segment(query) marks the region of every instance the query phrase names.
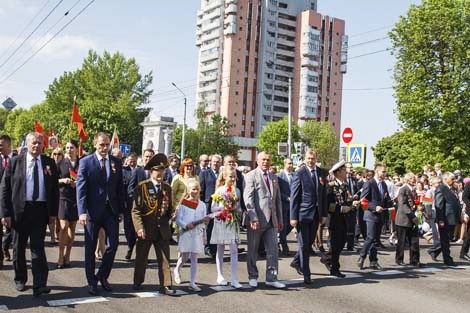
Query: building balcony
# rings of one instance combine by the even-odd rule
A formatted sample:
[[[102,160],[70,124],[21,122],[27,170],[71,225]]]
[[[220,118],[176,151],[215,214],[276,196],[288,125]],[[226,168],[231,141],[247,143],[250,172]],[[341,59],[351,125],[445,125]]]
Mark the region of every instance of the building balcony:
[[[310,58],[306,57],[302,57],[301,60],[301,66],[304,67],[319,67],[319,62],[316,61]]]
[[[224,35],[231,35],[236,34],[237,29],[236,28],[236,24],[234,23],[229,23],[231,24],[226,24],[224,27]]]
[[[210,33],[209,34],[205,34],[203,33],[201,37],[202,41],[208,41],[214,39],[218,39],[220,36],[220,31],[218,30],[214,30]]]
[[[235,4],[229,4],[227,8],[226,6],[224,13],[227,14],[236,14],[237,12],[237,5]]]
[[[297,27],[297,22],[295,21],[288,20],[280,17],[278,20],[278,23],[280,24],[289,25],[287,26]]]
[[[216,9],[212,12],[208,14],[203,15],[202,18],[203,21],[210,20],[216,17],[220,17],[221,15],[221,10],[222,9],[218,8]]]
[[[291,31],[283,28],[277,28],[278,33],[281,34],[293,37],[296,37],[296,33],[295,31]]]
[[[201,83],[213,81],[217,80],[217,74],[212,74],[208,75],[200,75],[199,78],[199,82]]]
[[[208,54],[202,55],[201,56],[199,61],[201,62],[205,62],[217,59],[219,58],[219,51],[215,51],[213,52]]]
[[[225,0],[225,4],[237,4],[238,1],[236,0]]]
[[[294,48],[295,48],[295,41],[285,40],[287,39],[278,38],[277,41],[277,43],[288,46]]]
[[[221,25],[220,19],[218,19],[210,23],[204,23],[202,26],[203,31],[209,31],[213,29],[219,28]]]
[[[218,62],[214,62],[208,65],[202,65],[199,67],[199,71],[202,72],[204,72],[218,69],[219,65]]]
[[[223,0],[213,0],[207,5],[203,8],[203,11],[206,12],[218,7],[219,7],[223,4]]]
[[[224,18],[224,23],[225,25],[233,23],[236,23],[237,20],[235,15],[229,15]]]
[[[201,87],[198,88],[198,92],[200,92],[215,91],[217,88],[217,84],[215,83],[210,83],[209,85]]]

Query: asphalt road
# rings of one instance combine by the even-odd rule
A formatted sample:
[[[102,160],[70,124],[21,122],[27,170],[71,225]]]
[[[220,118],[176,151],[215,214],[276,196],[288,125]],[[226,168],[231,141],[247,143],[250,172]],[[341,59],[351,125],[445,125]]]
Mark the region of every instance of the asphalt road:
[[[403,312],[459,312],[466,313],[470,311],[470,263],[458,259],[459,246],[452,246],[452,254],[459,267],[449,268],[440,263],[433,262],[425,251],[426,245],[422,239],[421,261],[426,264],[426,268],[399,267],[394,265],[394,249],[389,246],[378,253],[384,271],[360,270],[356,267],[357,253],[345,252],[341,257],[342,271],[349,276],[341,280],[330,276],[326,269],[319,261],[319,257],[311,257],[311,262],[313,285],[307,287],[303,285],[303,279],[289,265],[292,257],[280,257],[279,279],[284,280],[288,285],[286,290],[277,290],[264,285],[265,260],[258,261],[258,265],[261,275],[258,290],[248,288],[246,267],[246,253],[241,253],[239,264],[239,279],[247,288],[242,290],[220,290],[216,284],[216,265],[206,256],[200,256],[197,281],[203,292],[195,294],[188,290],[189,268],[188,264],[181,272],[182,283],[176,287],[180,295],[176,297],[163,296],[156,293],[158,280],[154,264],[149,266],[143,290],[138,292],[132,291],[133,263],[124,261],[125,248],[123,234],[114,267],[109,280],[114,290],[110,293],[105,292],[99,287],[101,293],[99,297],[88,296],[84,270],[83,233],[79,231],[72,254],[73,268],[56,270],[57,247],[46,247],[50,270],[48,284],[52,289],[52,293],[35,299],[32,295],[30,271],[28,290],[24,292],[17,292],[14,287],[11,262],[6,262],[4,267],[0,272],[0,310],[12,310],[24,312],[170,312],[391,312],[396,313]],[[225,277],[230,282],[229,258],[226,250]],[[296,249],[295,236],[290,234],[290,250]],[[176,259],[176,246],[171,247],[173,266]],[[155,259],[153,250],[149,258]],[[409,256],[405,253],[405,263]]]

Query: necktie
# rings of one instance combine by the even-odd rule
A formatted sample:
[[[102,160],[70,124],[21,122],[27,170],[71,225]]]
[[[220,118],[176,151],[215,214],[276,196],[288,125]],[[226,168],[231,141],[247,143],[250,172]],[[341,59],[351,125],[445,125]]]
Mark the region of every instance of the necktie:
[[[8,164],[8,155],[4,155],[2,165],[5,170]]]
[[[352,194],[354,194],[355,193],[354,188],[352,181],[352,179],[349,175],[348,180],[349,189],[351,193]]]
[[[315,169],[313,170],[311,170],[312,178],[312,180],[315,192],[317,191],[317,177]]]
[[[103,176],[105,180],[107,180],[107,176],[106,163],[106,158],[102,158],[101,161],[101,170],[102,178]]]
[[[157,194],[159,192],[161,187],[160,188],[160,184],[158,184],[156,185],[155,186]]]
[[[32,200],[35,201],[39,198],[39,174],[38,167],[37,158],[34,158],[33,177],[33,189]]]
[[[264,172],[264,178],[268,191],[271,193],[269,178],[268,173],[266,172]]]
[[[384,192],[383,188],[382,183],[380,180],[378,183],[378,188],[382,198],[384,197]]]

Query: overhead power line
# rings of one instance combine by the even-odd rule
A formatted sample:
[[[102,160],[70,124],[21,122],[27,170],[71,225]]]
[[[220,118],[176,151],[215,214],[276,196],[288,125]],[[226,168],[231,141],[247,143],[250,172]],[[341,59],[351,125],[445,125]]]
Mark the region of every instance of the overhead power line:
[[[351,35],[347,36],[350,38],[360,36],[374,32],[390,28],[394,26],[394,24],[390,24],[390,25],[385,26],[374,29],[367,31],[359,33],[358,33]]]
[[[10,49],[10,48],[14,46],[14,45],[20,38],[24,32],[32,23],[39,15],[45,8],[50,1],[51,0],[47,0],[41,8],[36,14],[33,18],[30,19],[30,20],[17,36],[14,41],[12,41],[9,45],[3,52],[0,56],[0,59],[2,59],[7,53]]]
[[[64,0],[60,0],[49,12],[40,22],[21,43],[7,58],[1,65],[0,63],[0,70],[16,53],[26,42],[35,32],[49,17],[55,10],[63,1]]]
[[[38,49],[20,65],[14,70],[6,77],[2,80],[0,81],[0,85],[4,83],[6,81],[19,70],[25,65],[38,53],[53,40],[67,27],[78,17],[96,0],[90,0],[92,1],[88,2],[86,6],[81,10],[68,22],[61,28],[48,40]]]
[[[390,48],[386,48],[386,49],[379,50],[368,53],[363,54],[351,57],[348,57],[348,60],[354,59],[366,56],[375,54],[387,51],[390,51]]]

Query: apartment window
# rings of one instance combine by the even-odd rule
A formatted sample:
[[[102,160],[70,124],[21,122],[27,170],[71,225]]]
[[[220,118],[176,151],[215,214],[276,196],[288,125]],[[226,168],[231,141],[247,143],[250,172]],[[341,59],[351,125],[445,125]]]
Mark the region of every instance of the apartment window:
[[[235,95],[238,95],[240,93],[237,91],[236,90]]]
[[[287,3],[279,2],[279,7],[282,8],[287,8],[288,7]]]

